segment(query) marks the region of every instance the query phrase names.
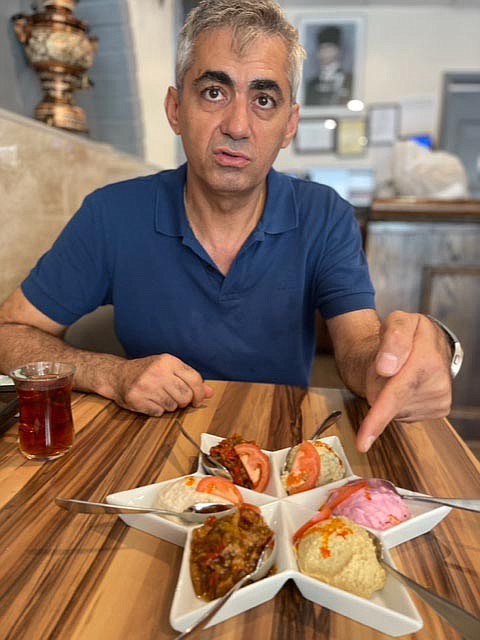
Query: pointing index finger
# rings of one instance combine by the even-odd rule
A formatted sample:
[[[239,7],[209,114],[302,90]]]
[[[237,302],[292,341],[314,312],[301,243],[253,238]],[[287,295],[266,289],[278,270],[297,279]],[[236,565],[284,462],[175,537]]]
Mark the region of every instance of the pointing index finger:
[[[404,403],[404,396],[408,389],[395,379],[391,379],[384,387],[371,407],[360,428],[357,435],[357,447],[360,452],[366,453],[370,448],[374,441],[378,438],[388,425],[399,413]]]

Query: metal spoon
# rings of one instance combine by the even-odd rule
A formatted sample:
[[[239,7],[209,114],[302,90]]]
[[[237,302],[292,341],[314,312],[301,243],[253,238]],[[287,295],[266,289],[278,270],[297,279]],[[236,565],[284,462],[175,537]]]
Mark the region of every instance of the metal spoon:
[[[313,434],[308,440],[313,443],[318,440],[321,434],[336,423],[342,414],[342,411],[337,410],[328,415],[325,419],[319,426]],[[286,455],[281,471],[281,475],[285,475],[293,463],[293,450],[299,445],[293,445],[289,450]]]
[[[382,543],[375,535],[368,531],[369,534],[374,544],[377,559],[387,572],[397,579],[413,591],[453,628],[459,632],[464,639],[469,640],[478,640],[480,637],[480,620],[455,604],[438,595],[433,593],[408,577],[403,574],[386,562],[383,556],[384,550]]]
[[[383,479],[375,478],[370,478],[365,481],[373,488],[385,487],[392,490],[404,499],[440,504],[454,508],[476,512],[480,512],[480,500],[468,499],[461,499],[439,498],[436,497],[423,495],[415,492],[411,492],[407,494],[400,493],[392,482]],[[346,483],[345,487],[356,480]]]
[[[203,523],[209,517],[213,516],[217,518],[223,517],[235,513],[237,509],[236,505],[213,503],[201,503],[195,504],[184,511],[178,512],[162,509],[121,505],[115,505],[72,499],[60,498],[56,498],[55,501],[58,506],[66,510],[77,513],[94,514],[146,514],[150,513],[163,516],[174,516],[190,523]]]
[[[184,429],[180,421],[177,419],[174,421],[178,424],[180,431],[201,454],[200,463],[208,474],[225,478],[233,482],[233,477],[225,466],[218,462],[208,454],[202,451],[200,447],[190,436]]]
[[[174,639],[179,640],[189,635],[194,631],[203,629],[213,617],[223,606],[232,595],[243,586],[247,584],[258,580],[266,576],[272,567],[276,553],[275,537],[273,533],[271,537],[266,543],[259,557],[254,570],[241,578],[238,582],[234,584],[228,592],[220,598],[217,601],[204,615],[191,626]]]

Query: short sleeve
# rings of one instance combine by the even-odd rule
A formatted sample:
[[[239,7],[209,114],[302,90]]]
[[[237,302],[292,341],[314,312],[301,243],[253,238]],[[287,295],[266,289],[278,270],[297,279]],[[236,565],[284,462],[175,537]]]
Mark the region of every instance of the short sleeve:
[[[111,266],[108,259],[105,227],[103,219],[100,198],[94,193],[86,198],[78,211],[67,224],[49,251],[44,254],[21,285],[22,290],[27,299],[40,311],[56,322],[65,326],[70,325],[82,316],[100,306],[111,302]]]
[[[326,319],[349,312],[364,309],[375,309],[374,290],[370,277],[367,262],[362,246],[362,240],[359,226],[354,214],[353,208],[344,200],[332,191],[333,197],[330,203],[329,212],[326,219],[326,235],[324,249],[316,267],[314,288],[315,294],[315,304],[322,316]]]

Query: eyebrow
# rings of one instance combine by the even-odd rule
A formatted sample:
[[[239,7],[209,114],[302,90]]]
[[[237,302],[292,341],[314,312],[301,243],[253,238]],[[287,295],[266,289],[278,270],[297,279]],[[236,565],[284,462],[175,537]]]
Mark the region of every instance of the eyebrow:
[[[232,87],[234,86],[233,80],[227,73],[220,71],[210,70],[206,70],[202,75],[195,79],[194,84],[196,86],[202,82],[207,80],[213,81]]]
[[[205,81],[213,81],[234,88],[234,81],[228,74],[222,71],[212,70],[207,70],[202,75],[195,79],[194,84],[196,86]],[[283,94],[280,87],[276,81],[269,79],[255,79],[250,82],[249,87],[251,89],[259,91],[272,91],[276,93],[279,99],[283,99]]]
[[[274,91],[280,98],[284,96],[283,95],[280,87],[276,81],[268,79],[257,79],[252,81],[249,85],[251,89],[262,91],[262,90],[269,91]]]

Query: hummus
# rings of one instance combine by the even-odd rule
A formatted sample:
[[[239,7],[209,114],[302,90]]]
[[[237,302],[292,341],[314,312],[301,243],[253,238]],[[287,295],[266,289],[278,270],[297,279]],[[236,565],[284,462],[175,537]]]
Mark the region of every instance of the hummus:
[[[370,598],[374,592],[385,587],[385,571],[376,558],[374,545],[366,530],[344,517],[334,517],[322,521],[308,529],[298,543],[296,548],[298,565],[301,572],[328,584],[365,598]]]

